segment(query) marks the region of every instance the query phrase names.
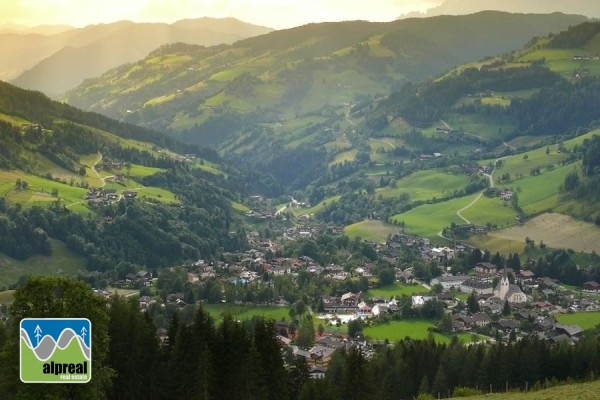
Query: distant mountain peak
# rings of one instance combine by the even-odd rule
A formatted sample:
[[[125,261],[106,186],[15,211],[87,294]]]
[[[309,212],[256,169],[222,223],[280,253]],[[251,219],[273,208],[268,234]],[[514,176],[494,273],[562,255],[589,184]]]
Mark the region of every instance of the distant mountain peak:
[[[574,14],[586,16],[592,18],[600,17],[600,3],[596,0],[574,0],[570,1],[558,0],[530,0],[526,1],[518,0],[505,0],[500,2],[495,0],[446,0],[438,6],[431,8],[424,12],[413,12],[401,15],[397,19],[402,19],[420,17],[429,17],[441,15],[459,15],[470,14],[485,10],[492,10],[509,12],[514,13],[548,13],[561,12],[567,14]]]

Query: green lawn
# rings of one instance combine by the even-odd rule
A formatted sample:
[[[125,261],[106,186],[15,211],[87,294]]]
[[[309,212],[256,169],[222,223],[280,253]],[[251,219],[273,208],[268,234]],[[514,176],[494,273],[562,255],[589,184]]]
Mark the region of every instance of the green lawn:
[[[87,192],[85,188],[80,188],[52,180],[47,179],[20,171],[14,170],[0,170],[0,189],[10,203],[20,203],[25,207],[36,205],[46,205],[59,199],[63,200],[66,204],[81,200]],[[20,191],[15,189],[15,183],[19,179],[26,181],[29,185],[27,190]],[[53,197],[51,194],[55,189],[58,193],[58,197]]]
[[[142,178],[153,175],[157,173],[165,171],[164,169],[144,166],[133,164],[128,172],[124,167],[124,172],[128,173],[130,177],[137,178]]]
[[[466,210],[462,211],[461,214],[471,222],[478,225],[485,225],[489,223],[500,227],[513,224],[516,222],[515,218],[517,214],[510,204],[504,204],[503,201],[498,198],[490,198],[482,196],[475,204]]]
[[[571,325],[577,325],[584,329],[590,329],[596,327],[600,322],[600,311],[598,312],[579,312],[571,314],[558,314],[556,317],[558,322],[562,324]]]
[[[453,222],[460,224],[465,222],[456,215],[456,211],[471,203],[479,194],[474,194],[469,196],[458,198],[435,204],[426,204],[415,208],[404,213],[395,215],[393,219],[399,222],[404,221],[406,227],[410,233],[422,236],[429,237],[436,236],[439,231],[448,226]]]
[[[344,233],[351,238],[358,237],[364,240],[370,240],[378,242],[384,242],[388,239],[389,235],[400,231],[400,227],[377,220],[364,220],[364,221],[347,226],[344,229]]]
[[[323,200],[317,204],[309,208],[291,208],[292,212],[297,216],[304,215],[309,215],[314,214],[324,209],[326,205],[338,202],[341,196],[337,195],[335,196],[329,197]],[[275,208],[279,208],[283,205],[279,205]]]
[[[387,300],[393,297],[400,297],[403,295],[409,296],[428,292],[429,291],[422,286],[417,284],[406,284],[398,282],[391,285],[384,286],[379,288],[369,289],[365,294],[366,298],[381,297]]]
[[[18,280],[20,276],[29,274],[40,275],[61,275],[72,276],[84,270],[87,262],[84,258],[69,251],[64,243],[57,240],[51,239],[52,251],[52,256],[33,256],[23,261],[16,260],[0,253],[0,288],[9,286]]]
[[[454,190],[459,189],[465,186],[469,183],[469,177],[465,175],[456,175],[450,174],[437,170],[422,170],[414,173],[397,181],[395,188],[388,187],[376,189],[376,194],[380,194],[384,197],[394,197],[398,196],[402,193],[408,193],[412,201],[426,200],[443,197],[450,194]]]
[[[225,314],[231,314],[236,319],[243,320],[250,319],[254,316],[262,316],[268,319],[273,319],[277,321],[287,319],[289,319],[289,307],[267,306],[238,305],[224,304],[206,304],[206,303],[201,306],[218,322],[222,319]]]
[[[407,320],[393,321],[388,323],[380,324],[366,327],[363,332],[366,336],[376,340],[383,340],[387,339],[391,342],[395,342],[403,339],[407,337],[414,339],[427,339],[430,333],[429,329],[435,326],[431,321],[415,319]],[[433,333],[435,340],[442,343],[449,343],[451,340],[451,335],[444,335],[437,333]],[[457,335],[461,342],[472,342],[472,334],[468,333],[462,333]]]
[[[600,381],[594,381],[596,382],[568,384],[552,387],[544,390],[532,391],[526,393],[518,392],[487,394],[467,397],[470,400],[551,400],[558,399],[581,400],[597,400],[600,389]]]

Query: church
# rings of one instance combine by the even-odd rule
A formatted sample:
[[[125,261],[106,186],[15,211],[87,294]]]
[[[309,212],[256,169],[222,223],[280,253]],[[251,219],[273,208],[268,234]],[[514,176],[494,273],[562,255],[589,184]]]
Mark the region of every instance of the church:
[[[510,304],[519,303],[524,303],[527,301],[527,297],[522,291],[518,285],[509,283],[508,276],[504,275],[494,290],[494,297],[497,297],[504,301],[507,300]]]

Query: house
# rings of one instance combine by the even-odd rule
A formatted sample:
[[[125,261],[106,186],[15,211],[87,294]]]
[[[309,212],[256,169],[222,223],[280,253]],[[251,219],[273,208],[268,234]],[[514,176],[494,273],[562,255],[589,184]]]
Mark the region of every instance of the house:
[[[430,286],[434,286],[440,284],[444,290],[456,289],[460,289],[461,284],[470,277],[462,275],[454,276],[448,275],[446,276],[441,276],[434,278],[430,282]]]
[[[539,316],[534,320],[533,325],[533,327],[535,331],[540,332],[548,332],[553,330],[556,322],[555,318],[551,316]]]
[[[496,274],[498,269],[496,265],[488,262],[479,262],[481,263],[477,263],[475,267],[475,271],[486,275],[494,275]]]
[[[412,299],[412,307],[419,308],[417,307],[422,307],[426,302],[430,301],[435,297],[429,296],[418,295],[416,296],[412,296],[411,301]]]
[[[519,324],[517,321],[504,319],[502,320],[498,320],[500,321],[490,323],[490,326],[495,329],[507,333],[514,330],[518,330]]]
[[[479,312],[472,315],[473,320],[475,325],[479,327],[481,327],[489,325],[492,321],[492,319],[486,313],[482,312]]]
[[[390,308],[389,304],[381,303],[377,303],[373,306],[372,311],[373,316],[377,316],[388,313],[390,310]]]
[[[354,306],[358,305],[360,298],[361,293],[356,294],[351,292],[350,292],[343,294],[341,297],[341,304],[344,306]]]
[[[520,282],[524,283],[533,281],[536,275],[532,271],[528,270],[522,270],[517,274],[517,278]]]
[[[122,193],[125,198],[129,199],[133,199],[137,197],[137,193],[136,191],[128,190],[124,190]]]
[[[595,281],[589,281],[584,284],[584,290],[598,292],[596,291],[600,291],[600,284]]]
[[[314,379],[324,379],[327,371],[327,368],[323,366],[317,365],[315,365],[309,368],[309,378]]]
[[[487,281],[482,280],[473,278],[469,278],[460,285],[461,292],[470,293],[474,291],[478,294],[482,295],[485,294],[492,294],[493,290],[492,285]]]
[[[437,298],[438,300],[443,302],[447,304],[452,303],[456,300],[455,299],[453,295],[451,293],[447,292],[443,292],[439,294],[438,293]]]
[[[359,316],[359,317],[370,316],[372,315],[372,308],[363,301],[357,305],[357,312]]]
[[[575,337],[579,337],[583,331],[583,329],[577,325],[569,325],[555,324],[554,327],[554,331],[558,334],[564,334],[571,338]]]

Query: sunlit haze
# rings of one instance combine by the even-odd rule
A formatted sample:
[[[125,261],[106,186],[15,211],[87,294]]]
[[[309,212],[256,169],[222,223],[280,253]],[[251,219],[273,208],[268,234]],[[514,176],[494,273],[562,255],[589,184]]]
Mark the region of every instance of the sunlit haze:
[[[0,24],[13,24],[29,26],[63,24],[79,27],[92,24],[113,22],[119,20],[129,20],[137,22],[165,22],[170,23],[180,19],[206,17],[224,18],[233,17],[244,21],[277,29],[287,28],[313,22],[352,20],[392,21],[402,14],[413,11],[422,11],[439,4],[442,0],[267,0],[85,0],[2,0],[0,4]]]

